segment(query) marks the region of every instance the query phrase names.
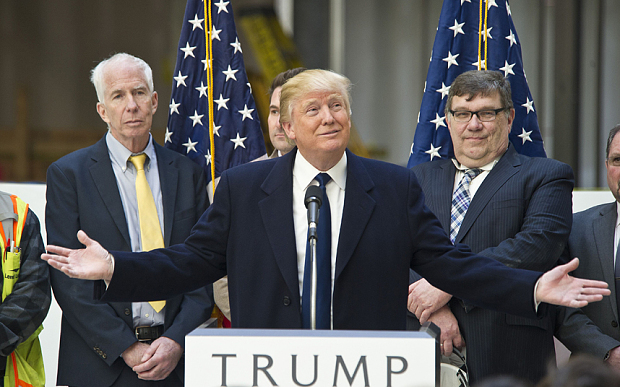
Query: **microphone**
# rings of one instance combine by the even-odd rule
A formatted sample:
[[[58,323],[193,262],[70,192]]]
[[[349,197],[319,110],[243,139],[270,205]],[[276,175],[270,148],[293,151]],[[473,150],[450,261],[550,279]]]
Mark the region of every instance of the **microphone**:
[[[304,202],[307,209],[308,225],[308,240],[312,239],[317,240],[317,227],[319,215],[319,210],[322,204],[323,193],[320,187],[312,185],[307,188],[305,195],[305,199]]]

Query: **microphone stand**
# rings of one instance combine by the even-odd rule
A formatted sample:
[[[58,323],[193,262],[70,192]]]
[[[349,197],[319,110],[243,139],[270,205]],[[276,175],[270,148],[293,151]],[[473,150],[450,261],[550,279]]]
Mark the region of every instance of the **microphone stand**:
[[[317,270],[316,249],[316,245],[317,237],[310,236],[309,243],[311,251],[310,256],[312,264],[311,289],[311,295],[310,297],[311,303],[310,326],[311,330],[316,330],[316,313],[317,303],[316,299],[317,287]]]
[[[317,270],[316,245],[318,238],[317,228],[318,222],[318,212],[322,202],[323,191],[317,186],[311,186],[307,189],[304,202],[308,210],[308,218],[309,222],[308,229],[308,239],[310,250],[310,254],[311,268],[305,268],[305,270],[311,269],[310,304],[310,327],[312,330],[316,330],[317,284]]]

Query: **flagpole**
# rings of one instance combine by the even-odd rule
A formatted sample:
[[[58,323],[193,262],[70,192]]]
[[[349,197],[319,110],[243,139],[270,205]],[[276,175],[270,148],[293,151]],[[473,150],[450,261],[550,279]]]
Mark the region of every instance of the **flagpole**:
[[[212,18],[210,2],[204,0],[204,6],[206,18],[205,33],[205,42],[207,66],[208,106],[208,117],[209,121],[208,126],[210,142],[210,164],[212,188],[212,197],[214,197],[215,189],[215,155],[214,130],[214,115],[213,107],[214,101],[213,91],[214,89],[213,85],[212,48],[212,41],[211,37],[212,29]]]

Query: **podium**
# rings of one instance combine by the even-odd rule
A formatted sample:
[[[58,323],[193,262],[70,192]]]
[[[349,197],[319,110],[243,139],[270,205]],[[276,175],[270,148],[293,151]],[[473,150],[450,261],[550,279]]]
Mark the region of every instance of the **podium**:
[[[243,329],[196,329],[186,337],[185,362],[185,386],[217,387],[268,386],[379,386],[402,387],[406,386],[427,387],[439,386],[439,347],[436,339],[427,332],[399,331],[265,330]]]

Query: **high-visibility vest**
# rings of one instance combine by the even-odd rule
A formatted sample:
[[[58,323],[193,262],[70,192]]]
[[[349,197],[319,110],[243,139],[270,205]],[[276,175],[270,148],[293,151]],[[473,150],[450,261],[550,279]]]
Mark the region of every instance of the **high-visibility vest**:
[[[20,243],[28,212],[28,204],[17,197],[0,191],[0,245],[2,257],[2,271],[3,275],[2,292],[2,302],[11,293],[15,284],[18,280],[21,266],[21,254]],[[45,387],[45,375],[42,352],[40,346],[39,335],[43,328],[42,324],[31,336],[21,343],[15,349],[7,358],[4,380],[4,387]]]

